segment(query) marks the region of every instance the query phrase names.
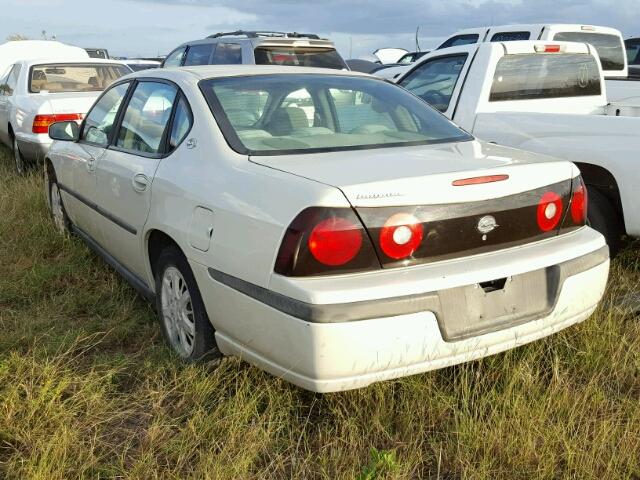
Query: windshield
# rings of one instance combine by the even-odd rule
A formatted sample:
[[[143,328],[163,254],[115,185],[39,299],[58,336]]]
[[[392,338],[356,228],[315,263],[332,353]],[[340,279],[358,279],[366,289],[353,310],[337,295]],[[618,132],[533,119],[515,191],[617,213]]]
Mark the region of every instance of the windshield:
[[[131,72],[126,66],[114,64],[103,64],[99,65],[85,64],[48,64],[32,66],[29,81],[29,92],[34,93],[46,93],[82,92],[101,91],[119,78]]]
[[[521,55],[507,55],[501,58],[497,64],[490,95],[490,102],[500,101],[539,99],[601,95],[600,75],[595,56],[586,54],[523,54]]]
[[[611,71],[618,70],[624,70],[625,66],[625,53],[620,39],[617,35],[586,32],[559,32],[554,36],[554,40],[559,41],[586,43],[593,45],[599,55],[603,70],[607,70]]]
[[[238,152],[259,155],[318,152],[414,145],[470,140],[472,137],[413,95],[401,88],[383,81],[370,78],[332,75],[283,74],[213,79],[202,81],[200,86],[229,144]]]
[[[340,69],[348,69],[347,65],[335,49],[331,48],[281,47],[258,47],[255,51],[255,62],[259,65],[281,65],[310,67]]]

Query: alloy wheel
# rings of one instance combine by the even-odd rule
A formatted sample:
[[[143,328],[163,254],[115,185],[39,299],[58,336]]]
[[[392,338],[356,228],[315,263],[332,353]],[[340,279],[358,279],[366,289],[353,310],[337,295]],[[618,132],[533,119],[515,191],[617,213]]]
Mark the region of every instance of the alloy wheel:
[[[195,341],[195,320],[191,296],[187,285],[180,271],[176,267],[170,266],[165,269],[162,277],[161,298],[161,313],[171,345],[181,357],[186,358],[192,354]]]

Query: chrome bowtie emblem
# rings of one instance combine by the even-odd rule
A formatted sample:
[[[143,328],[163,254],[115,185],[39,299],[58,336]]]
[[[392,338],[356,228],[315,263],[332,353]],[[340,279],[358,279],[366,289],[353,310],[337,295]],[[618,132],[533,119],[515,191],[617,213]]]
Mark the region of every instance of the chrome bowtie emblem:
[[[481,218],[478,222],[477,226],[477,230],[484,235],[488,234],[494,230],[499,226],[496,221],[495,217],[488,215]]]

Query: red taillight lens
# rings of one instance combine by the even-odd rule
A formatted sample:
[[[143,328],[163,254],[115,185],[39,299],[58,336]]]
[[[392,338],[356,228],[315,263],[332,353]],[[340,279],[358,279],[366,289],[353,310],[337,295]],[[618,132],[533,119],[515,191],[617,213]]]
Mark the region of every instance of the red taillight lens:
[[[588,197],[586,188],[581,178],[579,178],[577,186],[573,192],[571,203],[571,215],[574,223],[581,225],[586,222],[587,214]]]
[[[399,213],[390,217],[381,228],[379,237],[380,247],[384,254],[391,258],[398,260],[411,256],[421,244],[423,237],[423,226],[417,218],[409,214]]]
[[[563,211],[562,197],[554,192],[546,192],[540,200],[537,209],[537,222],[540,229],[544,232],[548,232],[557,227],[561,219]]]
[[[361,228],[345,218],[336,217],[332,217],[322,221],[315,226],[309,235],[308,244],[309,250],[315,259],[321,263],[328,266],[338,266],[346,264],[354,258],[360,250],[362,245],[362,237]]]
[[[79,113],[72,113],[68,114],[59,114],[35,115],[32,127],[32,132],[38,134],[47,134],[50,125],[57,122],[68,121],[79,121],[83,119],[84,115]]]
[[[310,207],[298,214],[285,233],[276,260],[274,270],[278,274],[295,277],[334,274],[372,270],[382,268],[368,234],[353,209],[347,208]]]

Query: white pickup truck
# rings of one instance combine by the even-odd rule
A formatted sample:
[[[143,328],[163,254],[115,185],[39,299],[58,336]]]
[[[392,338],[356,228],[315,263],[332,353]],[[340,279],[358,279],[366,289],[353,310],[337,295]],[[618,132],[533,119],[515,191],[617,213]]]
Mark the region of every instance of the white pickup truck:
[[[460,126],[483,140],[573,161],[581,170],[589,191],[589,219],[592,226],[605,235],[613,254],[619,248],[622,235],[640,236],[640,204],[636,196],[640,186],[640,170],[638,163],[640,140],[640,107],[613,105],[607,101],[604,79],[599,59],[591,45],[576,43],[536,41],[509,41],[505,42],[473,44],[438,50],[424,56],[405,74],[398,79],[398,83],[442,112]]]
[[[593,45],[599,55],[607,85],[608,99],[613,102],[622,102],[640,104],[640,79],[629,77],[629,69],[624,40],[620,31],[613,28],[599,26],[572,24],[522,24],[472,28],[457,32],[442,43],[437,49],[442,49],[469,44],[488,42],[523,41],[525,40],[564,41],[586,43]]]

